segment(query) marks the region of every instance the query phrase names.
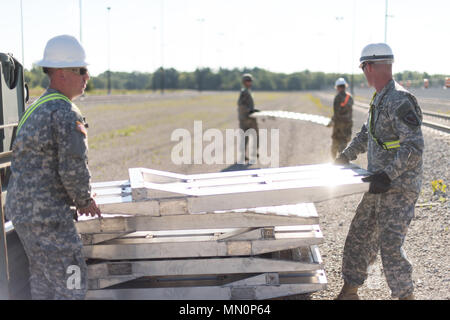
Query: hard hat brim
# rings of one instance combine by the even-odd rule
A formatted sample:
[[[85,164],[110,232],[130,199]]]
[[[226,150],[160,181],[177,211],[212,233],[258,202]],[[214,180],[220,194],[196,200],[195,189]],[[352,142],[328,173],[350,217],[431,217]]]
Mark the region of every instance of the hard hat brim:
[[[89,65],[90,64],[84,61],[80,61],[62,62],[64,61],[59,62],[49,61],[43,59],[38,61],[35,64],[41,67],[54,68],[61,68],[80,67],[85,67]]]

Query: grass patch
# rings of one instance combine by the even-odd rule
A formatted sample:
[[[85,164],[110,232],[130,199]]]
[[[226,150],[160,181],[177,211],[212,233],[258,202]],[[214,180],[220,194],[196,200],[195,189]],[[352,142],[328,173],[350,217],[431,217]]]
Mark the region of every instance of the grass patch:
[[[307,96],[310,101],[322,112],[326,113],[326,114],[331,116],[333,112],[333,110],[331,107],[323,105],[320,99],[321,98],[318,98],[309,93],[308,92]]]

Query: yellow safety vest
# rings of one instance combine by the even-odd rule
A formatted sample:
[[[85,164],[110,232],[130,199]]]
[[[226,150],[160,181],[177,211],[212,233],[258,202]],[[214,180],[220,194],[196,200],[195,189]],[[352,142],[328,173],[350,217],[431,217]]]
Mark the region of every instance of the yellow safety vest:
[[[72,102],[65,96],[59,93],[54,93],[41,97],[28,108],[24,114],[19,122],[17,130],[17,134],[21,128],[26,121],[33,112],[42,104],[49,101],[56,100],[63,100],[70,103]]]

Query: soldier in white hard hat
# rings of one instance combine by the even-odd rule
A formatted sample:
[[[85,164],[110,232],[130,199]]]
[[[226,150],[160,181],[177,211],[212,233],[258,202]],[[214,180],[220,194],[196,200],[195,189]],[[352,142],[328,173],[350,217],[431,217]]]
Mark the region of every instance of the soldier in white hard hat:
[[[333,127],[331,153],[332,159],[335,160],[337,155],[341,153],[344,150],[351,138],[352,128],[352,113],[353,99],[349,92],[345,92],[348,85],[344,78],[338,78],[335,83],[335,87],[337,91],[337,94],[334,99],[333,106],[333,117],[327,127]]]
[[[414,299],[411,263],[407,259],[403,246],[410,222],[414,216],[414,208],[420,192],[422,180],[422,156],[424,148],[424,142],[421,129],[422,113],[415,97],[392,79],[392,64],[395,59],[391,49],[386,43],[368,44],[363,50],[360,59],[360,65],[369,84],[376,89],[371,102],[368,119],[361,130],[336,160],[336,164],[344,164],[356,159],[360,153],[368,152],[368,169],[372,174],[362,180],[370,183],[369,190],[363,197],[357,208],[348,233],[344,248],[342,270],[344,285],[337,299],[359,299],[357,291],[366,279],[368,266],[373,263],[380,251],[385,276],[393,297],[406,300]]]
[[[258,151],[259,145],[259,135],[257,121],[255,118],[250,117],[251,114],[260,110],[254,108],[254,102],[252,94],[250,90],[252,86],[253,78],[251,74],[246,73],[242,77],[242,81],[243,87],[241,90],[240,95],[238,101],[238,116],[240,129],[246,132],[251,129],[255,131],[256,141],[257,145],[256,147]],[[248,134],[245,137],[245,147],[244,151],[247,155],[248,143]],[[245,160],[248,161],[249,157],[245,154]],[[258,152],[256,156],[259,156]]]
[[[6,215],[11,220],[27,254],[29,264],[31,295],[33,299],[84,299],[87,288],[87,268],[82,252],[82,243],[76,231],[73,219],[76,209],[79,214],[101,215],[91,192],[90,177],[87,161],[87,125],[80,111],[72,101],[83,93],[89,79],[84,49],[73,36],[63,35],[50,39],[46,46],[43,59],[38,62],[50,79],[49,89],[26,110],[20,121],[12,150],[11,173],[5,208]]]

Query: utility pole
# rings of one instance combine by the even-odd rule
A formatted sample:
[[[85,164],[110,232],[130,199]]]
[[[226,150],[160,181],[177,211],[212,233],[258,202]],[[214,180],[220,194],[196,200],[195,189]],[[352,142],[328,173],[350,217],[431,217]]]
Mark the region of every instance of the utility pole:
[[[200,41],[199,60],[199,68],[198,66],[199,73],[198,86],[198,90],[201,92],[203,88],[203,72],[202,68],[203,52],[203,43],[204,27],[205,18],[200,18],[196,20],[200,23],[201,32],[200,33]]]
[[[389,15],[388,12],[388,0],[386,0],[385,13],[385,31],[384,42],[387,43],[387,30],[388,18],[390,18],[394,17],[393,15]]]
[[[353,0],[353,17],[352,36],[352,71],[350,85],[350,91],[353,97],[354,93],[354,67],[355,61],[354,57],[355,45],[355,40],[356,20],[356,0]]]
[[[23,18],[23,5],[22,0],[20,0],[20,4],[21,18],[21,36],[22,54],[22,64],[23,68],[25,68],[24,59],[24,35]]]
[[[164,61],[164,0],[161,0],[161,37],[160,35],[161,39],[161,94],[164,94],[165,80]]]
[[[337,30],[338,34],[336,38],[338,41],[338,56],[337,60],[338,69],[338,73],[340,73],[340,63],[341,47],[340,34],[341,36],[340,23],[338,23],[344,19],[345,18],[341,16],[337,16],[339,17],[336,17],[336,22],[337,20],[338,24]]]
[[[108,51],[107,54],[108,58],[107,61],[108,65],[107,78],[107,94],[110,95],[111,93],[111,80],[110,61],[110,11],[111,7],[107,7],[107,51]]]
[[[82,0],[79,0],[79,17],[80,21],[79,25],[80,29],[79,33],[80,43],[82,43]]]
[[[387,43],[387,28],[388,12],[388,0],[386,0],[385,11],[385,31],[384,42]]]

